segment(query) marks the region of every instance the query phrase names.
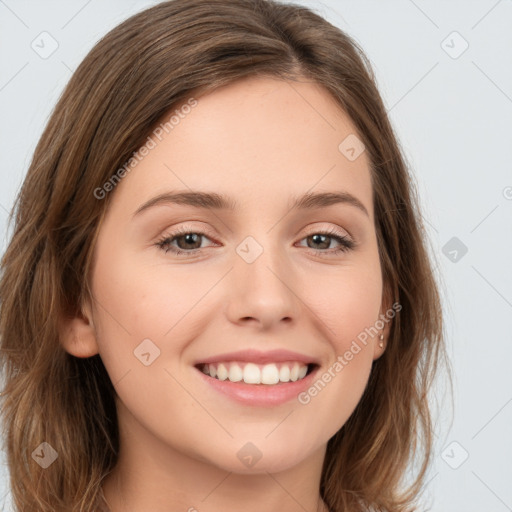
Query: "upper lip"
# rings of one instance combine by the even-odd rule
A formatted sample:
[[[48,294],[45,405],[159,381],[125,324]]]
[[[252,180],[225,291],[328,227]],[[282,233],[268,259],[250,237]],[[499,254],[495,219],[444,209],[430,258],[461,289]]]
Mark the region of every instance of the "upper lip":
[[[258,364],[264,364],[276,362],[284,362],[293,361],[302,362],[306,364],[318,364],[318,360],[314,357],[283,349],[279,349],[267,351],[262,351],[251,349],[226,353],[213,356],[197,361],[196,365],[199,364],[204,364],[226,362],[231,361],[250,362]]]

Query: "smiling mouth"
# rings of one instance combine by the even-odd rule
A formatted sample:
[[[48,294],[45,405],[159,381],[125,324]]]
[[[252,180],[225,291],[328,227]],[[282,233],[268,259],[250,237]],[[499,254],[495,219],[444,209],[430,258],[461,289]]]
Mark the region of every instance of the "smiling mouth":
[[[206,364],[204,363],[196,365],[197,369],[206,375],[216,380],[257,385],[263,385],[270,386],[299,381],[303,379],[313,371],[318,365],[314,363],[306,364],[296,361],[262,364],[257,364],[249,362],[229,361],[230,362],[212,363]]]

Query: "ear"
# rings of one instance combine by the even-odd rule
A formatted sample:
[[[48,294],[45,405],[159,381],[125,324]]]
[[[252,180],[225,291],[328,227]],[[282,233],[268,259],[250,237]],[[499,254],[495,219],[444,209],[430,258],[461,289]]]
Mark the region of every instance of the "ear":
[[[374,355],[373,359],[375,360],[382,356],[386,348],[393,319],[396,314],[396,312],[392,306],[392,297],[388,287],[385,287],[381,307],[381,311],[379,312],[379,316],[376,322],[379,327],[384,324],[382,329],[380,329],[378,334],[374,338]],[[383,335],[383,340],[379,339],[381,334]],[[378,346],[382,342],[383,347]]]
[[[96,339],[96,333],[93,322],[91,303],[87,301],[82,307],[82,311],[73,316],[68,316],[62,313],[59,319],[59,340],[66,352],[76,357],[83,358],[87,358],[98,354],[99,350]]]

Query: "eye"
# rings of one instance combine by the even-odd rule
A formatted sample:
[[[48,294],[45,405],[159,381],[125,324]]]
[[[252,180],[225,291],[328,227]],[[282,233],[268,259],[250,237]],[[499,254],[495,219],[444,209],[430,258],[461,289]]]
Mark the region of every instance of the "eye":
[[[206,233],[185,228],[180,228],[175,231],[166,235],[155,244],[166,253],[170,251],[175,254],[195,254],[201,250],[201,238],[203,237],[208,238]],[[177,242],[178,247],[174,246],[172,242]]]
[[[208,234],[204,232],[191,229],[186,227],[182,227],[171,233],[164,235],[164,237],[157,241],[155,245],[166,253],[171,252],[177,255],[193,256],[201,252],[204,247],[202,247],[201,238],[209,239]],[[307,240],[308,247],[317,255],[328,256],[352,250],[357,244],[345,235],[333,229],[313,232],[301,240]],[[334,249],[329,247],[334,240],[340,246]],[[311,247],[309,243],[319,245],[320,248]]]
[[[356,245],[354,241],[353,241],[345,235],[333,229],[329,229],[324,231],[316,231],[312,233],[305,238],[308,244],[308,247],[312,249],[316,254],[324,255],[337,254],[341,252],[346,252],[352,250]],[[326,250],[322,249],[328,249],[333,240],[341,245],[337,248]],[[310,247],[309,242],[322,246],[320,248]]]

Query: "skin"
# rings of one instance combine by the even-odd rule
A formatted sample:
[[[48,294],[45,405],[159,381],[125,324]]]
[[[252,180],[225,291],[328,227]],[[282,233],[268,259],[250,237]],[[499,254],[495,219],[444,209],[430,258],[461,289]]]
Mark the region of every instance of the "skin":
[[[119,463],[104,483],[104,493],[112,511],[262,511],[289,512],[325,510],[318,491],[327,442],[346,422],[362,396],[374,361],[383,353],[375,336],[316,397],[304,406],[295,399],[274,407],[250,407],[233,401],[203,382],[193,364],[202,358],[246,348],[265,350],[284,348],[316,357],[321,362],[320,375],[350,348],[352,341],[384,313],[383,288],[375,229],[369,161],[365,152],[351,162],[337,149],[341,141],[357,130],[325,90],[313,83],[276,80],[268,78],[247,78],[198,98],[198,105],[117,185],[95,245],[91,287],[94,299],[84,305],[84,317],[61,320],[61,342],[68,352],[80,358],[100,354],[115,388],[121,440]],[[158,194],[177,189],[190,189],[226,194],[236,200],[239,208],[234,212],[171,204],[158,205],[133,218],[138,207]],[[337,204],[310,211],[290,211],[291,198],[305,193],[343,190],[359,198],[369,215],[349,204]],[[208,233],[195,244],[174,239],[173,246],[190,251],[200,245],[201,253],[192,257],[163,251],[155,242],[180,226]],[[331,227],[357,243],[355,249],[333,254],[340,245],[335,239],[313,240],[309,237]],[[160,349],[160,355],[147,367],[134,356],[134,350],[147,337]],[[247,236],[252,236],[264,250],[250,265],[235,250]],[[242,464],[236,453],[249,441],[258,448],[263,457],[250,469]]]

